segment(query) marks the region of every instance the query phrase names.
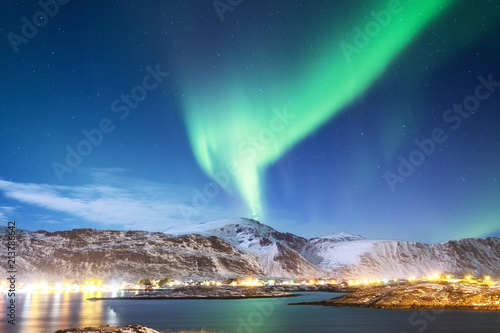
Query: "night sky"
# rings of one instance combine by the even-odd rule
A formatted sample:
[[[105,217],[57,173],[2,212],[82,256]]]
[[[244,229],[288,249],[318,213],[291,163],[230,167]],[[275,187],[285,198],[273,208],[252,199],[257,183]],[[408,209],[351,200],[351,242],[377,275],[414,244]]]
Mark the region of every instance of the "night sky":
[[[0,117],[0,217],[3,225],[16,219],[18,228],[55,231],[76,228],[166,230],[171,227],[231,217],[251,217],[275,228],[309,238],[343,230],[368,237],[437,242],[467,237],[500,236],[500,1],[252,1],[248,0],[116,1],[3,1],[0,5],[1,62]]]

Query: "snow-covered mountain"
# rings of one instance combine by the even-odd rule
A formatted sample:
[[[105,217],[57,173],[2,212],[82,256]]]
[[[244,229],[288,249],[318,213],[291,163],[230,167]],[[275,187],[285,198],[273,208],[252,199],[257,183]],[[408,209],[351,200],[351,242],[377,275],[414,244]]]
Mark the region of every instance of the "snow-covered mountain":
[[[274,243],[278,242],[299,252],[307,242],[307,239],[290,233],[283,233],[276,230],[253,219],[243,218],[232,218],[230,219],[224,219],[196,225],[189,225],[181,227],[171,228],[165,232],[175,235],[196,234],[207,236],[214,236],[224,239],[233,245],[248,249],[257,252],[261,251],[261,247],[266,245],[269,241]]]
[[[362,236],[343,232],[338,232],[324,236],[307,239],[288,233],[282,233],[251,219],[239,218],[215,221],[194,226],[189,226],[168,231],[177,234],[198,233],[207,236],[211,235],[224,239],[236,247],[247,251],[256,255],[266,274],[278,276],[286,275],[287,271],[280,271],[275,268],[278,263],[275,247],[280,246],[288,251],[287,257],[291,257],[294,250],[297,260],[306,270],[301,270],[317,276],[332,276],[338,279],[374,279],[420,277],[445,272],[461,276],[468,274],[479,275],[483,274],[500,276],[500,238],[466,239],[435,244],[429,244],[381,239],[366,239]],[[304,259],[321,271],[311,270],[308,265],[302,264]]]
[[[266,275],[276,277],[314,277],[326,275],[324,271],[313,264],[303,257],[300,252],[307,242],[305,238],[288,233],[279,232],[274,229],[255,220],[244,218],[233,218],[204,223],[194,226],[190,226],[168,230],[167,232],[175,235],[196,234],[207,236],[214,236],[225,240],[237,248],[255,256],[261,265]]]
[[[334,251],[322,253],[323,257],[331,259],[336,257],[335,252],[353,253],[358,250],[351,263],[342,263],[345,265],[330,266],[336,276],[344,278],[374,279],[419,277],[445,273],[462,277],[466,275],[482,276],[487,275],[500,276],[500,239],[491,237],[483,239],[464,239],[435,244],[429,244],[400,241],[377,241],[373,240],[347,242]],[[364,247],[365,252],[361,254],[359,250]],[[318,266],[326,268],[323,264]]]
[[[332,277],[338,279],[373,279],[418,277],[441,273],[462,276],[466,274],[500,276],[500,238],[466,239],[433,244],[388,240],[365,239],[361,236],[341,232],[308,239],[288,233],[283,233],[252,219],[238,218],[217,221],[167,230],[168,234],[139,231],[120,231],[85,229],[53,232],[39,231],[22,231],[17,234],[16,263],[19,277],[26,280],[73,280],[102,279],[107,281],[118,280],[134,281],[141,277],[162,278],[213,278],[261,276],[293,278]],[[5,228],[0,228],[0,239],[6,240]],[[6,261],[6,252],[1,251],[0,260]],[[6,274],[5,267],[0,267],[0,274]]]

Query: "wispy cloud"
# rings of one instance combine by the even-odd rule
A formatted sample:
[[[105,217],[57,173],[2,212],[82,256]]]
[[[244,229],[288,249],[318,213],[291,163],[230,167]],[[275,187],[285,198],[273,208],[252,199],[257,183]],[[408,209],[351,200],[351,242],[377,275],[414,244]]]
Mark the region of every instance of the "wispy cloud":
[[[218,218],[222,212],[219,207],[210,207],[200,216],[192,215],[189,221],[185,221],[183,212],[192,210],[192,189],[169,184],[165,184],[129,178],[117,174],[116,170],[94,170],[91,176],[92,180],[89,184],[80,186],[65,186],[48,184],[22,183],[0,180],[0,190],[7,197],[18,201],[22,203],[37,206],[55,212],[65,213],[80,220],[98,223],[106,227],[155,231],[162,231],[170,227],[185,223],[195,223]],[[0,219],[7,211],[0,208]]]
[[[15,213],[16,208],[11,206],[0,206],[0,221],[11,221],[13,217],[14,211]],[[1,225],[7,225],[5,224],[7,223],[3,224]]]

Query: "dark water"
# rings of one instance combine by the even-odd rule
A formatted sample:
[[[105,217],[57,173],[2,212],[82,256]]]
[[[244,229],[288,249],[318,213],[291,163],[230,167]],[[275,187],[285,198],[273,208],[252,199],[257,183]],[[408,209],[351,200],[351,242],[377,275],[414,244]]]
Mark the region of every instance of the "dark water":
[[[0,324],[0,332],[52,333],[58,329],[104,324],[115,325],[138,324],[166,332],[170,329],[176,331],[191,329],[196,330],[204,329],[218,332],[233,333],[305,333],[355,332],[394,333],[471,332],[500,332],[500,312],[446,311],[435,313],[431,311],[391,310],[353,308],[341,308],[314,306],[291,306],[287,303],[318,300],[331,298],[334,294],[324,292],[306,293],[302,296],[291,298],[230,300],[128,300],[86,301],[90,294],[76,293],[35,293],[18,295],[16,310],[16,326],[8,325],[4,310]],[[7,298],[4,294],[0,300],[1,309],[6,309]]]

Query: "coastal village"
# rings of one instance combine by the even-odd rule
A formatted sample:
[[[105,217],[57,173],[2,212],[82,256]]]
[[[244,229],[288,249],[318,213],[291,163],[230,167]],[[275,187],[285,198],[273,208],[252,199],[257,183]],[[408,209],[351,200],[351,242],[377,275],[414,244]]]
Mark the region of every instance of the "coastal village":
[[[479,277],[471,275],[460,277],[449,274],[434,274],[429,276],[419,277],[409,277],[406,279],[383,279],[343,280],[339,281],[331,278],[305,279],[275,279],[253,278],[230,278],[223,280],[196,280],[192,279],[184,280],[177,280],[166,278],[154,279],[142,278],[135,282],[110,283],[97,280],[93,281],[88,281],[82,284],[72,283],[68,282],[52,284],[42,282],[34,283],[18,283],[18,291],[23,292],[49,292],[54,291],[75,292],[80,291],[92,293],[97,292],[130,291],[165,290],[182,287],[201,287],[205,286],[218,287],[259,287],[272,288],[286,290],[321,290],[330,289],[333,291],[349,290],[357,287],[361,287],[373,285],[394,285],[403,283],[423,281],[435,282],[442,281],[452,283],[457,283],[475,285],[497,285],[497,279],[487,276],[483,276]],[[0,284],[0,293],[7,293],[9,288],[8,281],[2,281]]]

